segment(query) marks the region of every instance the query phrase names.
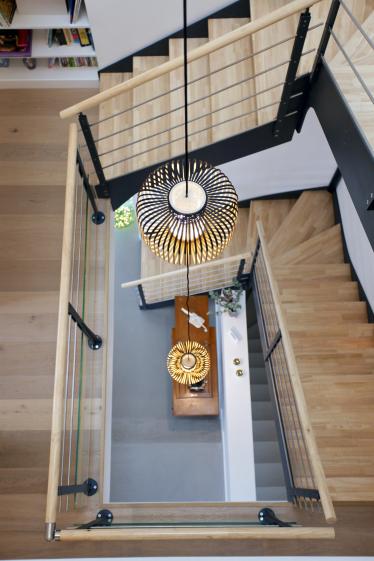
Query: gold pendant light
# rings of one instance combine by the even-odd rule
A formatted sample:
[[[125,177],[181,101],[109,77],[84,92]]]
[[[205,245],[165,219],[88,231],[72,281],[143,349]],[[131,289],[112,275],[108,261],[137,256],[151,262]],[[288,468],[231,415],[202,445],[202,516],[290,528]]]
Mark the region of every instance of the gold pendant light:
[[[207,375],[210,369],[210,356],[206,348],[198,342],[189,341],[179,342],[173,346],[168,355],[167,360],[167,367],[171,377],[178,383],[188,385],[194,384],[204,379]]]
[[[217,258],[231,239],[238,215],[238,200],[236,192],[230,181],[219,169],[212,167],[207,163],[196,160],[188,160],[188,171],[183,160],[173,160],[151,173],[144,182],[138,194],[137,203],[138,224],[143,240],[156,255],[169,263],[182,264],[188,259],[190,263],[202,263]],[[188,191],[186,196],[186,182],[188,186]]]

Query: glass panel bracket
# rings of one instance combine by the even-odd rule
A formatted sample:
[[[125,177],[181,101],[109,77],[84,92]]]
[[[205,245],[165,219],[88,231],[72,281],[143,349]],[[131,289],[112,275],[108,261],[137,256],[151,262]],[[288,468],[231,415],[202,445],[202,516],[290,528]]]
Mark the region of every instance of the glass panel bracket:
[[[66,495],[82,493],[88,496],[92,496],[97,493],[98,488],[98,484],[96,480],[89,478],[81,484],[69,485],[62,485],[58,487],[58,496],[62,496]]]
[[[102,344],[102,338],[98,335],[93,332],[85,323],[73,306],[70,302],[68,308],[68,313],[71,317],[74,322],[77,323],[78,327],[87,338],[88,342],[88,345],[91,350],[97,350],[101,348]]]

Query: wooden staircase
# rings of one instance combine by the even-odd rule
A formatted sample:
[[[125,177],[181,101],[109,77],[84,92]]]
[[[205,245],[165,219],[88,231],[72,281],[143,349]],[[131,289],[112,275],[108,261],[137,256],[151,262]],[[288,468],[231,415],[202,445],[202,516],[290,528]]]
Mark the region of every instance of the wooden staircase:
[[[271,260],[294,349],[308,407],[330,493],[334,501],[372,501],[374,497],[374,414],[371,406],[374,395],[374,325],[368,323],[366,303],[360,300],[357,282],[351,280],[350,267],[344,261],[341,227],[334,224],[332,196],[326,191],[309,191],[301,194],[296,202],[290,200],[252,201],[248,229],[248,245],[253,248],[255,221],[262,220],[264,224]],[[278,228],[270,228],[273,221]]]

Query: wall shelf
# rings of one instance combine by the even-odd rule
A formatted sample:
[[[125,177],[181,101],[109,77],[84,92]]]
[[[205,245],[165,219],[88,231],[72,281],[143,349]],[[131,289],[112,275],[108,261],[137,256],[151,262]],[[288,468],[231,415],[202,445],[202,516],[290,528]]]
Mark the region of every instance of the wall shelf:
[[[51,47],[48,46],[48,30],[44,29],[37,29],[33,31],[32,46],[32,58],[39,58],[62,57],[95,57],[95,51],[92,46],[82,47],[78,44],[65,45],[61,46],[55,44]]]
[[[60,67],[48,68],[48,59],[39,59],[37,67],[33,70],[28,70],[23,64],[21,59],[12,59],[8,68],[0,68],[0,89],[22,88],[36,88],[41,87],[45,88],[64,87],[68,88],[75,87],[91,88],[98,87],[98,71],[97,67]]]
[[[6,68],[0,67],[0,89],[36,88],[40,87],[45,88],[97,88],[99,84],[98,67],[58,67],[48,68],[48,58],[83,57],[95,57],[95,50],[93,46],[82,47],[80,44],[62,45],[53,44],[50,48],[48,44],[48,29],[77,28],[91,28],[88,20],[86,11],[83,5],[78,21],[70,24],[68,12],[63,13],[63,5],[60,13],[31,14],[27,15],[16,11],[11,25],[8,29],[29,29],[33,31],[31,57],[37,59],[37,67],[33,70],[26,69],[21,58],[10,58],[10,65]],[[5,53],[0,57],[7,58]],[[48,11],[48,1],[45,7]]]
[[[78,21],[74,23],[70,23],[68,14],[60,15],[24,15],[20,14],[16,11],[11,25],[8,29],[39,29],[62,28],[89,28],[90,26],[86,12],[83,8]]]

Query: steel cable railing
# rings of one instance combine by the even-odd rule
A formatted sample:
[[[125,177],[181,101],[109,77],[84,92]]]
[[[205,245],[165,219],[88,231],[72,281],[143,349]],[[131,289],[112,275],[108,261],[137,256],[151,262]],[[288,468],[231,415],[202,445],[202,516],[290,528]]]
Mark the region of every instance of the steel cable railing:
[[[278,425],[282,432],[281,442],[285,443],[286,449],[282,455],[283,460],[288,464],[283,466],[286,475],[286,481],[289,498],[297,504],[306,508],[311,508],[319,502],[319,493],[314,477],[308,450],[304,437],[294,392],[290,379],[290,375],[282,339],[282,334],[279,324],[273,296],[261,245],[258,241],[253,264],[252,273],[254,294],[260,315],[261,331],[264,337],[264,345],[267,350],[265,354],[265,361],[271,380],[277,402],[276,409],[279,413]]]
[[[209,72],[209,74],[205,74],[191,80],[189,80],[188,85],[190,86],[198,82],[230,68],[255,57],[290,41],[295,39],[296,35],[291,35],[286,38],[254,52],[249,55],[245,56]],[[109,120],[139,108],[146,104],[150,103],[180,90],[185,86],[181,85],[170,89],[157,95],[135,104],[130,107],[114,113],[109,116],[97,120],[89,124],[93,127],[103,123]],[[310,32],[323,26],[323,22],[320,22],[308,28]],[[189,106],[205,99],[210,96],[205,96],[195,101],[190,101]],[[100,137],[96,139],[97,142],[105,139],[113,135],[107,135],[109,136]],[[156,116],[159,118],[168,114],[168,112]],[[183,105],[182,105],[174,110],[183,109]]]
[[[262,224],[257,220],[258,239],[251,269],[252,285],[267,373],[275,407],[278,414],[276,421],[280,443],[284,444],[281,454],[289,500],[293,501],[300,506],[314,510],[314,507],[321,508],[327,521],[331,522],[336,520],[335,514],[309,415],[298,365],[288,329],[283,307],[281,303],[278,286],[272,270],[271,260]]]
[[[279,105],[281,99],[277,99],[276,101],[257,107],[251,111],[247,111],[212,124],[209,126],[190,132],[189,137],[215,129],[238,119],[244,118],[269,108]],[[284,81],[268,87],[256,93],[244,97],[237,101],[190,119],[191,123],[220,112],[251,99],[256,99],[258,96],[276,89],[284,85]],[[181,127],[181,123],[141,138],[120,146],[98,153],[101,158],[113,153],[160,136]],[[158,146],[149,147],[145,150],[128,156],[102,166],[103,170],[117,165],[141,156],[155,150],[169,146],[183,139],[183,136],[179,136],[157,145]],[[276,69],[289,64],[290,60],[288,59],[280,63],[244,79],[236,82],[216,92],[210,94],[204,98],[212,97],[222,91],[228,90],[244,83],[255,79]],[[110,134],[111,137],[135,128],[156,119],[170,114],[175,110],[173,109],[150,119],[136,124],[126,129]],[[315,51],[315,49],[310,49],[300,56],[305,56]],[[298,92],[297,96],[303,95],[303,92]]]

